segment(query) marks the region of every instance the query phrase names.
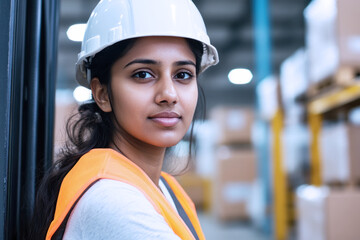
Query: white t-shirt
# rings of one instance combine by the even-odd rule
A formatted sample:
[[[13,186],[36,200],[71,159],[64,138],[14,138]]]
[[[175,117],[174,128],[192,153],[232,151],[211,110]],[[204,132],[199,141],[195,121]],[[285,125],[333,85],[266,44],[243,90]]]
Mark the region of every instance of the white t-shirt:
[[[118,181],[106,179],[101,179],[88,189],[75,206],[71,214],[67,223],[63,239],[68,240],[88,240],[113,239],[134,240],[158,239],[181,240],[173,231],[162,216],[157,212],[153,206],[141,191],[129,184]],[[168,191],[161,180],[159,185],[166,198],[175,209],[175,205]]]

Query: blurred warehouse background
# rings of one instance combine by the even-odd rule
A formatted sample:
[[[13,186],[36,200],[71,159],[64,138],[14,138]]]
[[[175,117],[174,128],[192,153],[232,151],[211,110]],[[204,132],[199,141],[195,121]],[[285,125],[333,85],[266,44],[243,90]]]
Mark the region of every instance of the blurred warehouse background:
[[[199,217],[207,239],[292,240],[360,240],[360,168],[360,132],[360,27],[359,23],[360,0],[193,0],[203,16],[211,41],[219,53],[220,63],[207,71],[199,78],[206,97],[206,120],[197,123],[195,128],[196,152],[188,172],[177,177],[199,210]],[[65,143],[65,123],[81,103],[91,97],[89,92],[79,87],[75,79],[75,64],[80,47],[81,24],[85,24],[98,0],[58,0],[58,21],[57,56],[54,140],[54,155]],[[177,145],[168,165],[172,167],[188,157],[187,136]],[[21,194],[11,193],[18,202],[6,206],[10,210],[20,206]],[[10,216],[7,225],[14,222],[21,225],[18,218]],[[9,182],[16,182],[16,173]],[[0,175],[6,175],[0,166]],[[14,169],[19,166],[8,164]],[[20,231],[15,228],[8,232]]]
[[[194,0],[204,18],[211,41],[218,49],[221,61],[218,65],[205,72],[200,81],[204,89],[207,103],[206,121],[197,123],[196,134],[197,153],[190,171],[178,178],[197,206],[207,239],[360,239],[360,232],[355,223],[360,223],[360,191],[356,188],[360,178],[359,151],[356,146],[360,137],[359,117],[356,110],[360,97],[360,89],[356,80],[360,67],[360,29],[357,23],[360,4],[358,0],[272,0]],[[85,23],[97,0],[61,0],[57,81],[55,151],[63,142],[63,125],[66,118],[82,99],[73,99],[80,91],[74,79],[74,66],[81,43],[69,40],[69,26]],[[177,146],[174,162],[179,162],[187,156],[186,139]]]

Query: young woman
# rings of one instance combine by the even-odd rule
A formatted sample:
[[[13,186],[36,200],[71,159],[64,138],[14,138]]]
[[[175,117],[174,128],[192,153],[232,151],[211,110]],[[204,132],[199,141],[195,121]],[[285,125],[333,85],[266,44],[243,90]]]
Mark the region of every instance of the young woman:
[[[35,210],[31,239],[106,239],[204,239],[193,203],[173,177],[161,170],[163,165],[166,149],[177,144],[184,136],[192,122],[199,98],[198,75],[208,67],[218,62],[217,50],[211,45],[202,19],[194,4],[189,0],[103,0],[97,6],[90,17],[77,64],[77,80],[81,85],[91,88],[94,100],[79,107],[79,116],[68,131],[70,144],[64,149],[63,154],[40,186]]]

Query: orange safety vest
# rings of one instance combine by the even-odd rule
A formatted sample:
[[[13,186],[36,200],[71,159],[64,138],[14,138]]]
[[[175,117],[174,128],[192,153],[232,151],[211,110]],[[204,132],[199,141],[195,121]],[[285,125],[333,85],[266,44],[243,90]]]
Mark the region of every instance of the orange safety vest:
[[[193,202],[191,200],[175,179],[163,171],[161,175],[169,189],[179,212],[179,206],[186,217],[181,217],[169,203],[159,189],[146,174],[144,171],[131,161],[119,153],[111,149],[93,149],[83,156],[78,161],[65,177],[60,188],[53,221],[51,223],[46,236],[46,240],[51,240],[52,237],[67,218],[82,195],[93,183],[101,179],[108,179],[117,180],[132,185],[141,191],[151,203],[157,212],[163,216],[165,220],[175,233],[182,239],[197,239],[201,240],[205,238],[200,225]]]

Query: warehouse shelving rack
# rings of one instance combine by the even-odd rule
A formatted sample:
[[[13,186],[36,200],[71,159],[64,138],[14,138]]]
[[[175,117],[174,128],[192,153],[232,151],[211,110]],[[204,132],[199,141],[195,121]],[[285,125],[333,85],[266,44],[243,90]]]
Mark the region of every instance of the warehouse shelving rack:
[[[271,121],[272,137],[272,148],[273,170],[274,192],[273,196],[274,218],[274,233],[275,239],[282,240],[287,239],[288,233],[288,220],[289,212],[287,206],[288,206],[287,193],[288,195],[287,186],[287,179],[285,170],[284,165],[282,153],[283,146],[282,141],[282,134],[284,126],[284,120],[283,111],[279,107],[273,117]]]
[[[312,185],[318,186],[322,185],[321,175],[322,171],[320,151],[320,145],[319,140],[322,123],[324,119],[325,114],[329,113],[336,110],[348,110],[356,106],[360,106],[360,84],[355,83],[360,79],[355,79],[353,84],[341,89],[328,93],[309,101],[307,108],[308,114],[309,125],[311,137],[310,161],[311,161],[310,165],[311,172],[310,177],[310,181]]]
[[[341,110],[347,110],[360,105],[360,84],[356,84],[359,79],[353,81],[355,84],[323,94],[308,101],[307,107],[308,121],[311,141],[310,146],[310,184],[317,186],[322,186],[322,171],[320,151],[320,136],[322,123],[326,119],[328,114]],[[273,179],[274,183],[274,193],[273,197],[274,215],[274,237],[279,240],[288,238],[289,230],[289,224],[290,212],[288,208],[288,196],[287,179],[284,167],[284,160],[282,154],[283,147],[282,134],[284,127],[284,114],[280,107],[275,113],[271,120],[272,138]]]

